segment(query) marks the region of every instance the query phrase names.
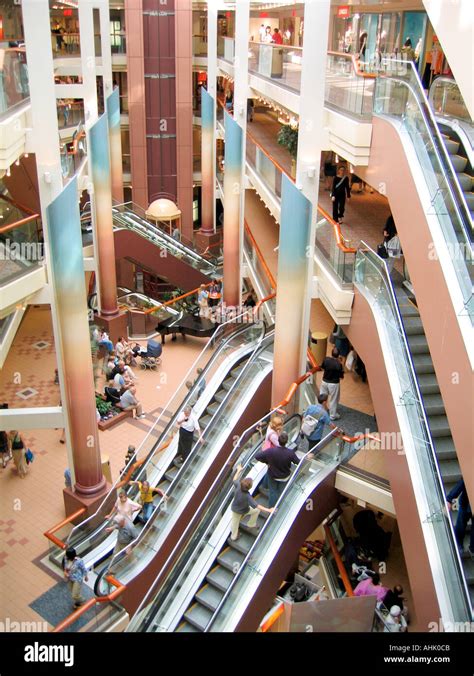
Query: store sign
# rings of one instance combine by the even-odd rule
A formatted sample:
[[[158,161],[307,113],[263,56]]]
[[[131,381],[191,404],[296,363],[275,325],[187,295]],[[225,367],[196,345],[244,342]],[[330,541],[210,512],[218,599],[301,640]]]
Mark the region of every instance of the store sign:
[[[348,6],[339,6],[337,12],[337,17],[340,18],[348,18],[350,14],[350,7]]]

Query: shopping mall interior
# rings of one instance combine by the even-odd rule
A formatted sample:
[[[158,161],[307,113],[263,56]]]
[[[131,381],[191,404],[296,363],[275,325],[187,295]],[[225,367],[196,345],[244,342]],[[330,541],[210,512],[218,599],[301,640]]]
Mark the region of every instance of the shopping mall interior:
[[[473,499],[473,267],[474,151],[472,50],[474,17],[469,0],[354,0],[282,1],[238,0],[3,0],[0,9],[0,623],[28,623],[39,632],[157,633],[422,632],[474,625],[474,543],[469,498]]]

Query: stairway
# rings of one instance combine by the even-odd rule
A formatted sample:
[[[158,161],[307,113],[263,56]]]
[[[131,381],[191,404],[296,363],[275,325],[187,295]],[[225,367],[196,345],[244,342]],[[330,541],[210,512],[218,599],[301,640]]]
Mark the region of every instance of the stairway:
[[[436,455],[440,474],[446,496],[462,476],[458,460],[435,371],[419,312],[415,304],[414,299],[401,284],[395,284],[394,287],[417,378]],[[472,604],[474,605],[474,561],[470,556],[468,552],[461,556],[466,581],[468,586]],[[452,518],[456,518],[458,512],[451,512]]]
[[[177,628],[177,632],[203,632],[232,582],[247,554],[253,545],[258,534],[256,529],[249,528],[246,524],[248,517],[244,517],[240,524],[239,533],[240,537],[234,542],[229,538],[217,556],[216,561],[199,588],[184,615],[182,621]],[[260,487],[253,496],[257,504],[268,507],[268,498]],[[261,511],[257,521],[257,528],[261,528],[269,514]]]

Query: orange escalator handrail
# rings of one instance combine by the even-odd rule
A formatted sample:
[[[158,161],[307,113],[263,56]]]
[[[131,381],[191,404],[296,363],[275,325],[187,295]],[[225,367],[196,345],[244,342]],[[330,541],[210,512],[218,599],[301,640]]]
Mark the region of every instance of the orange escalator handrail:
[[[86,512],[87,511],[86,507],[83,507],[78,510],[70,515],[59,523],[54,526],[44,533],[44,536],[56,545],[62,549],[66,549],[66,543],[65,543],[54,535],[58,530]]]
[[[81,607],[76,610],[51,630],[51,633],[59,633],[61,632],[72,624],[80,617],[97,604],[107,603],[115,600],[126,589],[126,585],[122,584],[111,575],[110,575],[105,578],[108,582],[116,587],[114,591],[107,595],[102,597],[95,597],[85,602]]]
[[[26,224],[39,218],[39,214],[33,214],[6,226],[0,227],[0,235],[10,231],[18,228]]]
[[[198,287],[182,295],[170,300],[163,303],[158,307],[151,308],[144,311],[144,314],[150,314],[159,311],[163,307],[170,306],[183,299],[199,292],[201,287]],[[221,280],[215,280],[211,282],[204,285],[205,287],[209,287],[217,281]]]
[[[349,597],[353,597],[354,593],[346,570],[339,553],[335,542],[330,531],[328,526],[325,524],[323,524],[324,530],[336,563],[338,570],[346,592]]]

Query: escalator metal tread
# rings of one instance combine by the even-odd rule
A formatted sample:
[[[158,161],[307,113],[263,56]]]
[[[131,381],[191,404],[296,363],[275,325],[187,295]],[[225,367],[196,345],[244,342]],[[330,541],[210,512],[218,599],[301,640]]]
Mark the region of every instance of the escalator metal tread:
[[[222,591],[225,592],[234,578],[234,573],[230,571],[222,566],[216,565],[206,576],[207,581]]]
[[[210,610],[213,611],[217,608],[225,593],[213,585],[206,583],[195,595],[196,600]]]
[[[199,631],[203,631],[209,622],[212,617],[213,612],[201,604],[196,602],[186,611],[184,615],[184,619],[195,627]]]

